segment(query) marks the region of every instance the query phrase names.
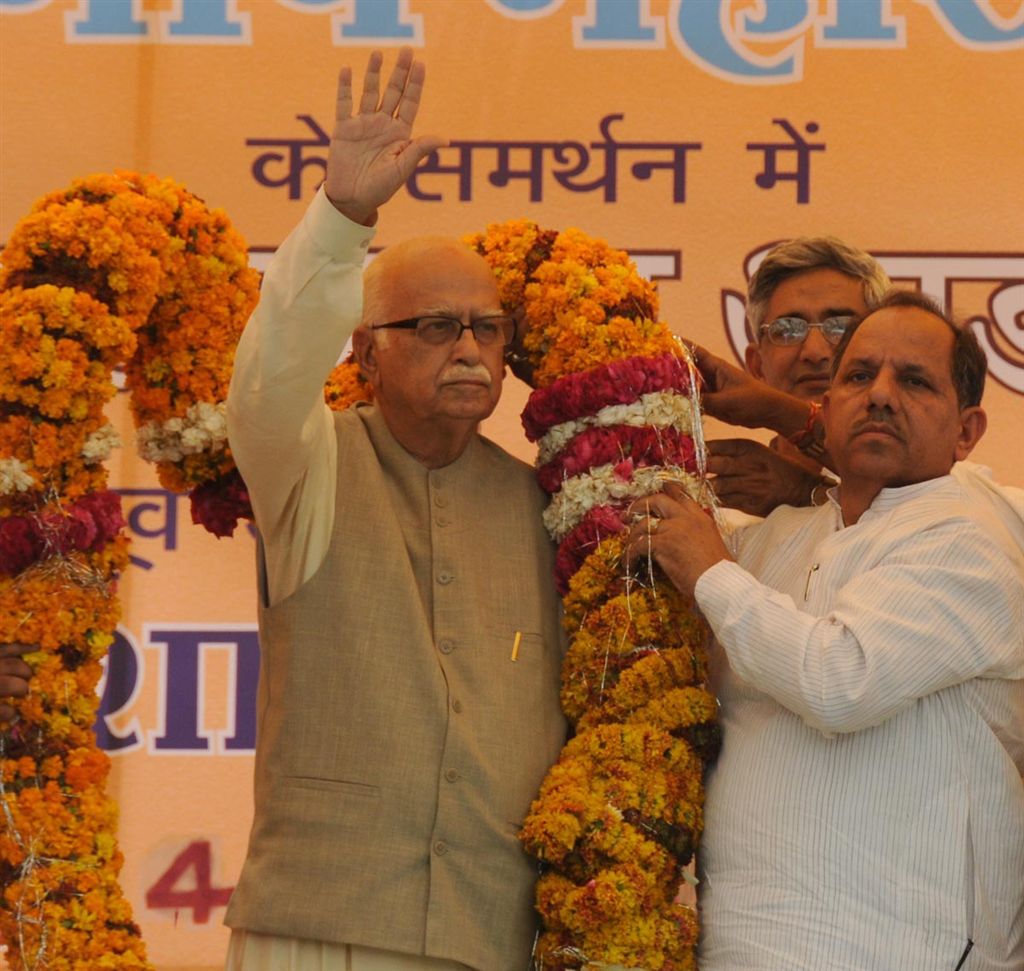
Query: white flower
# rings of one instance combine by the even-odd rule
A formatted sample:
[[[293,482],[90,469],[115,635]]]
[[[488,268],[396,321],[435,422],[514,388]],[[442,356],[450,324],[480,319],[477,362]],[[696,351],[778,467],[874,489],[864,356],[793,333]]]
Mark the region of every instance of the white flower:
[[[543,514],[544,525],[555,542],[560,542],[583,518],[589,510],[595,506],[628,499],[633,499],[659,492],[667,482],[674,482],[682,486],[690,497],[700,499],[702,492],[699,479],[676,467],[642,467],[635,469],[629,480],[624,480],[615,474],[613,464],[606,464],[592,469],[588,472],[565,480],[560,490],[553,497]]]
[[[189,455],[216,451],[227,442],[226,403],[213,404],[206,402],[199,402],[189,407],[184,418],[177,417],[169,419],[161,424],[151,422],[137,429],[137,447],[143,458],[153,462],[176,462]]]
[[[8,495],[17,492],[24,492],[35,484],[36,480],[26,471],[26,466],[16,458],[11,457],[0,459],[0,495]]]
[[[120,447],[122,443],[116,430],[112,424],[107,423],[88,436],[83,446],[81,453],[83,459],[87,465],[94,465],[105,461],[109,456],[114,448]]]
[[[205,444],[209,437],[201,427],[191,427],[184,430],[181,435],[181,442],[182,450],[188,453],[197,453],[202,451]]]
[[[606,427],[616,425],[626,425],[635,427],[650,426],[660,428],[674,428],[685,434],[692,433],[692,410],[689,398],[675,391],[662,391],[646,394],[630,404],[610,405],[587,417],[562,423],[551,428],[538,442],[537,464],[542,465],[554,458],[568,443],[571,439],[589,427]]]
[[[200,402],[190,410],[190,415],[194,409],[197,423],[209,436],[211,440],[226,440],[227,436],[226,415],[226,407],[223,403],[216,405],[206,402]]]

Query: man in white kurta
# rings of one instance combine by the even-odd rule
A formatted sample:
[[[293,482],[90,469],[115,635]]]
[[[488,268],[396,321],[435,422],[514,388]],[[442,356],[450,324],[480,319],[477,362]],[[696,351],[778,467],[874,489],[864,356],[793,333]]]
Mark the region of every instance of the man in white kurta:
[[[694,594],[723,648],[717,658],[724,748],[709,783],[701,856],[702,971],[801,969],[1010,971],[1024,963],[1024,580],[998,543],[971,518],[966,489],[948,473],[955,459],[963,459],[985,427],[977,401],[962,401],[952,377],[952,330],[937,313],[919,306],[884,306],[853,333],[842,353],[826,410],[827,441],[843,481],[821,508],[782,508],[742,534],[736,563],[698,509],[674,491],[649,501],[655,520],[638,523],[630,539],[636,557],[651,553],[679,587]]]
[[[847,325],[875,307],[892,285],[884,269],[872,255],[836,237],[804,236],[782,241],[771,248],[748,281],[747,315],[753,339],[744,352],[747,374],[701,349],[697,355],[708,389],[703,402],[705,413],[729,423],[778,432],[768,448],[750,439],[722,439],[708,442],[708,469],[730,526],[751,523],[749,515],[764,516],[782,504],[797,506],[821,505],[835,478],[822,464],[821,454],[803,454],[792,439],[812,452],[816,439],[810,430],[807,406],[817,407],[829,383],[829,372],[837,340]],[[1003,547],[1020,569],[1024,569],[1024,489],[995,483],[988,468],[969,462],[957,462],[951,472],[969,494],[971,514]]]
[[[1024,873],[1024,664],[1020,577],[963,508],[963,490],[951,476],[882,491],[854,527],[844,528],[835,499],[817,510],[784,507],[742,538],[737,563],[721,562],[699,579],[695,596],[729,657],[719,674],[724,747],[708,788],[701,896],[704,930],[701,968],[952,969],[971,938],[976,949],[965,968],[1018,968],[1022,959],[1021,890]]]

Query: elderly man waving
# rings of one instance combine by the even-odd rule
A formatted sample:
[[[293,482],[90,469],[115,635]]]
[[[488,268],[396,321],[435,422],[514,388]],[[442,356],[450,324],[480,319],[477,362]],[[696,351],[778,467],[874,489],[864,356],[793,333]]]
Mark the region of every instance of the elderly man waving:
[[[303,220],[278,251],[263,283],[261,300],[239,346],[229,401],[229,441],[250,491],[259,532],[261,669],[253,829],[245,864],[225,920],[233,929],[228,965],[232,969],[455,969],[520,971],[528,965],[534,934],[534,867],[518,845],[516,831],[566,735],[557,699],[561,644],[550,544],[541,524],[543,498],[531,469],[477,434],[498,400],[515,322],[501,310],[492,273],[484,261],[457,241],[432,237],[398,243],[361,270],[379,210],[440,139],[411,136],[425,72],[405,50],[381,92],[379,53],[372,56],[357,107],[348,70],[341,73],[326,180]],[[350,335],[376,403],[333,415],[323,403],[323,384]]]

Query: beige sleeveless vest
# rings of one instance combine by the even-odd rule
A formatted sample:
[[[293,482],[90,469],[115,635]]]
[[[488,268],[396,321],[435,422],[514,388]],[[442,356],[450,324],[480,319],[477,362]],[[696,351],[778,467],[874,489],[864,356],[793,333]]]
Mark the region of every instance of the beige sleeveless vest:
[[[562,650],[550,544],[540,522],[544,501],[530,468],[479,437],[452,466],[429,471],[395,443],[376,408],[362,407],[336,415],[339,450],[335,523],[328,555],[316,574],[295,593],[270,609],[260,604],[261,659],[255,787],[256,813],[246,862],[228,911],[227,924],[263,933],[350,943],[453,959],[483,971],[526,971],[533,941],[535,864],[520,850],[515,833],[566,736],[558,702],[558,681]]]

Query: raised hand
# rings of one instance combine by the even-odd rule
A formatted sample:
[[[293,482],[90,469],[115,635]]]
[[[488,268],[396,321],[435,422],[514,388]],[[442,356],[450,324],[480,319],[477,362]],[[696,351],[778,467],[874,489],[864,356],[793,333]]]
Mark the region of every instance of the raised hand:
[[[339,73],[335,120],[328,157],[325,190],[329,199],[340,212],[355,222],[370,226],[376,221],[377,211],[407,180],[421,159],[447,142],[436,136],[412,137],[412,128],[419,106],[425,75],[424,64],[414,61],[411,49],[402,48],[384,91],[380,92],[382,53],[376,50],[370,55],[357,112],[353,114],[354,101],[351,67],[343,67]]]

